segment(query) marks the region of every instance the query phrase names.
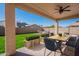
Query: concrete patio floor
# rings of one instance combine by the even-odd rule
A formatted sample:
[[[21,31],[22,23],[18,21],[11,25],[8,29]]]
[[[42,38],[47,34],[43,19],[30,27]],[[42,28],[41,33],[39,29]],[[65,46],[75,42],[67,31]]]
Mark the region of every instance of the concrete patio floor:
[[[31,49],[25,48],[27,47],[23,47],[19,49],[18,48],[16,54],[13,56],[44,56],[44,51],[45,49],[44,44],[41,44]],[[61,56],[61,54],[59,50],[56,52],[56,56]],[[48,54],[50,52],[47,48],[46,50],[46,54]],[[54,56],[54,52],[53,51],[50,55],[50,56]]]
[[[44,43],[41,43],[41,44],[34,47],[35,48],[28,49],[27,47],[23,47],[16,50],[16,54],[12,55],[13,56],[44,56],[44,54],[45,48]],[[58,49],[55,54],[55,56],[62,56],[64,55],[61,55],[60,51]],[[46,50],[46,55],[50,52],[47,48]],[[50,56],[54,56],[54,51],[49,55]],[[5,56],[5,54],[1,54],[0,56]],[[63,49],[64,49],[64,48],[63,47]]]

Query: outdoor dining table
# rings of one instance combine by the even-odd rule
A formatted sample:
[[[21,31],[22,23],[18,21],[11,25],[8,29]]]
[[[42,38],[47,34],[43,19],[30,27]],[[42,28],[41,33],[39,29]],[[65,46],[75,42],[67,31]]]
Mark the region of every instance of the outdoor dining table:
[[[62,36],[54,35],[56,36],[52,36],[48,37],[48,38],[60,41],[67,41],[70,36]]]
[[[62,44],[68,40],[70,36],[67,35],[67,36],[62,35],[64,36],[55,35],[53,36],[48,37],[49,39],[58,41],[58,42],[61,47],[59,48],[61,53],[63,54],[62,49],[62,45],[63,45],[65,44]]]

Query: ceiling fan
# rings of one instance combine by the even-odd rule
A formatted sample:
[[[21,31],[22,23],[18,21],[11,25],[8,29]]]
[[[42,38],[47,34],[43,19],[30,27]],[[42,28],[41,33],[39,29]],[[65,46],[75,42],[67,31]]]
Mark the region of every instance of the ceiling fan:
[[[54,9],[56,10],[60,13],[58,14],[61,14],[66,11],[72,11],[68,9],[70,6],[71,5],[64,6],[66,7],[60,6],[58,4],[58,9]]]

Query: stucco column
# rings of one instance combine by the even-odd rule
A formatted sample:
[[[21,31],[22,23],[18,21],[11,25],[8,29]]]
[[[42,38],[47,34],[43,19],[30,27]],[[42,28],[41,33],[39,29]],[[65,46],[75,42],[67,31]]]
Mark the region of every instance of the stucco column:
[[[5,51],[6,55],[13,55],[16,51],[16,43],[15,30],[15,7],[13,3],[12,4],[8,3],[6,3],[5,6]]]
[[[58,20],[56,20],[55,23],[55,34],[58,34],[59,28]]]

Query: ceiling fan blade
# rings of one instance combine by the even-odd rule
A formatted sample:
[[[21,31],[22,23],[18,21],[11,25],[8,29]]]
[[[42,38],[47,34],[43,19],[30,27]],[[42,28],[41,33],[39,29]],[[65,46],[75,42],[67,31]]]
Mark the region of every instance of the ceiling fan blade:
[[[69,5],[63,8],[64,9],[65,9],[71,6],[69,6]]]
[[[63,10],[66,11],[72,11],[70,10]]]

